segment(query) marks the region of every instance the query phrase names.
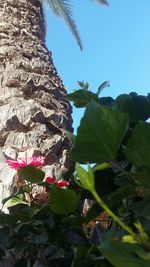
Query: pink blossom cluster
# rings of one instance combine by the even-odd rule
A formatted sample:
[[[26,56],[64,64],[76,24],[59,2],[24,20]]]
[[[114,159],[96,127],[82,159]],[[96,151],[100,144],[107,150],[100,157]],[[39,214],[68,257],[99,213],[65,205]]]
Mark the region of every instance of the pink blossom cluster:
[[[18,158],[17,161],[13,160],[6,160],[6,162],[9,166],[10,168],[14,169],[18,169],[22,167],[29,166],[27,165],[38,166],[43,166],[44,164],[44,158],[43,156],[39,156],[37,157],[33,156],[33,157],[22,158]]]
[[[14,169],[18,170],[17,169],[27,166],[43,166],[44,164],[44,157],[42,156],[37,156],[39,157],[32,156],[34,157],[20,158],[16,159],[18,160],[6,160],[6,162],[9,166],[10,168]],[[56,178],[48,177],[44,179],[44,183],[45,182],[49,184],[54,184],[58,187],[60,188],[64,188],[68,187],[69,183],[67,181],[63,180],[56,180]]]

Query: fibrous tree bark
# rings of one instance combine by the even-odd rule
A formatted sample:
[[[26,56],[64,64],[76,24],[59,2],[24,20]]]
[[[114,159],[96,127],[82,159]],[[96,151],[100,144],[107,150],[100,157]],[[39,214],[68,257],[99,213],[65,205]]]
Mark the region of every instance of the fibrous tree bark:
[[[40,0],[1,0],[0,3],[0,140],[1,158],[3,154],[14,159],[20,156],[21,151],[27,148],[30,154],[37,155],[41,155],[45,156],[46,170],[49,175],[58,177],[60,173],[68,168],[69,162],[67,158],[67,151],[69,147],[69,142],[66,133],[68,131],[72,131],[71,107],[65,99],[66,91],[53,63],[52,58],[52,54],[48,50],[45,44],[45,24],[42,4]],[[16,172],[7,168],[5,163],[0,161],[0,192],[1,198],[8,196],[12,190]]]

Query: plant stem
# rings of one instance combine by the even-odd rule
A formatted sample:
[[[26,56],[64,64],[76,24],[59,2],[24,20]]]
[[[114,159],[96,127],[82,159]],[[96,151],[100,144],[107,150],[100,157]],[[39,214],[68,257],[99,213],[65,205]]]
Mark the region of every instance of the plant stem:
[[[120,218],[113,213],[105,203],[99,196],[95,190],[92,190],[91,192],[99,204],[104,210],[108,212],[108,213],[114,220],[118,225],[122,227],[122,229],[123,229],[128,233],[134,237],[136,240],[136,235],[132,230],[131,228],[130,228],[120,220]]]
[[[135,234],[130,227],[129,227],[121,221],[119,217],[114,214],[105,203],[99,196],[95,190],[96,189],[92,189],[91,192],[101,207],[108,213],[121,228],[131,235],[134,239],[135,240],[139,243],[143,245],[146,249],[150,250],[150,245],[149,241],[144,238],[140,235]]]

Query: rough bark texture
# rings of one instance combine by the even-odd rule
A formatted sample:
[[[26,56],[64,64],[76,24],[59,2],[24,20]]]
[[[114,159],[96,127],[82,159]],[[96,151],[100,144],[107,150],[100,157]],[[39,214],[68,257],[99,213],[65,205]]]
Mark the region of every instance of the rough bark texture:
[[[65,101],[64,96],[66,95],[66,91],[59,76],[58,75],[52,60],[51,54],[46,47],[45,42],[45,26],[42,5],[39,0],[0,0],[0,115],[0,137],[1,159],[3,153],[7,156],[16,159],[20,156],[20,151],[25,148],[28,148],[30,154],[45,156],[46,167],[45,168],[48,174],[52,176],[58,177],[60,173],[68,167],[67,152],[69,145],[68,139],[66,136],[66,131],[72,131],[71,109],[69,103]],[[11,190],[14,186],[14,180],[16,172],[11,170],[2,162],[0,162],[0,177],[1,181],[0,188],[0,192],[1,198],[5,197],[10,194]]]

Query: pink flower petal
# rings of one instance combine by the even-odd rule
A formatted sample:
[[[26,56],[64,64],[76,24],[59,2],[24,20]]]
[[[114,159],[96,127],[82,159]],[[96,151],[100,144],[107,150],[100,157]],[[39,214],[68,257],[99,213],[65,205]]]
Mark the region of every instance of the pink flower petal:
[[[32,157],[32,161],[31,161],[30,165],[39,166],[40,165],[44,165],[44,157],[40,156],[38,157]]]
[[[14,169],[18,169],[22,167],[24,167],[30,165],[35,166],[39,166],[44,165],[44,157],[42,156],[38,156],[40,157],[34,157],[22,158],[18,158],[16,162],[16,160],[6,160],[6,162],[9,166],[10,168]]]
[[[48,177],[45,179],[45,182],[49,183],[53,183],[52,184],[56,182],[56,178]]]
[[[6,162],[9,166],[9,167],[13,169],[17,169],[21,167],[26,166],[25,163],[19,163],[18,161],[12,160],[6,160]]]
[[[64,187],[68,187],[69,186],[69,182],[68,182],[64,180],[60,180],[62,181],[58,181],[56,184],[56,186],[60,188]]]

